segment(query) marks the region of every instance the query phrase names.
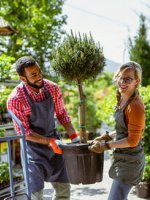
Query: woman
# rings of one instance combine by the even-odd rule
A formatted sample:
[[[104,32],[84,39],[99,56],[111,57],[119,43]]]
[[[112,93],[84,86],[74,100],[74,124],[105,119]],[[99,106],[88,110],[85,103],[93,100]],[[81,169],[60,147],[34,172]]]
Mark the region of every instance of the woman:
[[[142,134],[144,130],[145,122],[145,115],[144,106],[142,101],[139,95],[138,89],[137,89],[141,82],[142,70],[139,64],[135,62],[129,62],[122,65],[116,73],[114,79],[116,83],[118,88],[117,93],[117,102],[115,114],[116,130],[110,133],[107,133],[95,139],[89,147],[90,150],[95,152],[100,153],[108,149],[114,148],[113,155],[114,160],[111,167],[109,171],[109,175],[113,180],[111,190],[109,195],[108,200],[126,200],[129,193],[132,187],[140,182],[143,173],[145,162],[142,139]],[[116,138],[115,141],[111,139]]]

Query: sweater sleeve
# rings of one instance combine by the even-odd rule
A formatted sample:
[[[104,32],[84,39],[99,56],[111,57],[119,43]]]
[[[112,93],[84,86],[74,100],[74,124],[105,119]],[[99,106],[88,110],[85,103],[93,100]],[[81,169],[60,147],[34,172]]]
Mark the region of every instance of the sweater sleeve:
[[[127,140],[130,146],[133,147],[137,146],[141,138],[143,131],[144,133],[145,121],[145,113],[144,106],[140,98],[139,97],[135,97],[135,98],[128,106],[125,111],[125,116],[128,129],[128,136]]]

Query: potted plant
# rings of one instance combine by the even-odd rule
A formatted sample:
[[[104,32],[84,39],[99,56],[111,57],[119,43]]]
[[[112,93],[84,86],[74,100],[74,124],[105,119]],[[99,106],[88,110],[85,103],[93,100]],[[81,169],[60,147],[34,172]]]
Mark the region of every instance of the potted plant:
[[[149,198],[150,196],[150,155],[146,155],[146,163],[142,179],[140,183],[136,186],[136,193],[138,197],[143,198]]]
[[[103,161],[103,154],[96,154],[88,150],[88,147],[86,133],[86,118],[85,114],[86,108],[86,103],[87,99],[83,89],[83,83],[87,80],[94,81],[95,77],[102,71],[105,64],[105,60],[102,49],[99,44],[95,43],[91,35],[89,37],[84,33],[81,37],[80,33],[77,35],[71,32],[57,48],[53,50],[52,55],[52,60],[51,64],[56,73],[60,75],[64,80],[68,82],[77,84],[80,102],[79,103],[79,121],[80,139],[80,143],[84,140],[84,144],[74,144],[66,145],[62,146],[64,153],[65,160],[67,169],[71,183],[76,184],[80,183],[87,184],[93,183],[97,181],[102,181]]]
[[[8,163],[4,162],[0,162],[0,187],[1,189],[9,185],[9,168]]]
[[[6,162],[4,162],[0,161],[0,196],[2,195],[4,197],[8,196],[10,192],[10,184],[9,169],[9,164]],[[16,188],[21,186],[21,184],[22,180],[23,180],[21,175],[20,175],[17,171],[13,173],[13,185],[14,183],[13,187]]]
[[[1,119],[3,123],[7,123],[11,121],[11,120],[8,113],[7,112],[7,101],[8,97],[12,90],[13,89],[4,86],[0,86],[0,100],[1,98],[0,105],[0,109]]]

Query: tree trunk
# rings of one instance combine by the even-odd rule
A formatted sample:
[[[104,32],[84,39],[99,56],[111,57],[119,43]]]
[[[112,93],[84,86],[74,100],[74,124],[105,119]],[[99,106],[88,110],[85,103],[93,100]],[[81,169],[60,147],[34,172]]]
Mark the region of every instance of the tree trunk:
[[[83,91],[82,83],[78,81],[77,82],[78,88],[80,101],[79,106],[79,120],[80,136],[80,142],[82,142],[82,141],[86,143],[87,143],[86,133],[85,118],[85,100],[86,98]]]

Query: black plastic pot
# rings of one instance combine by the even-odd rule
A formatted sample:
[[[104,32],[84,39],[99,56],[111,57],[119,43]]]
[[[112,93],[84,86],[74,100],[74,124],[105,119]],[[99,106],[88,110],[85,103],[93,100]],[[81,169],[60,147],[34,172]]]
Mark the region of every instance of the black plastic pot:
[[[138,197],[143,198],[150,198],[150,183],[144,182],[140,182],[136,187],[136,193]]]
[[[66,166],[69,179],[71,184],[81,184],[79,183],[86,184],[92,184],[96,182],[101,182],[103,177],[103,167],[104,157],[103,153],[99,154],[97,154],[88,150],[88,144],[74,144],[70,143],[72,144],[62,145],[61,144],[61,149],[63,149],[63,152]]]

